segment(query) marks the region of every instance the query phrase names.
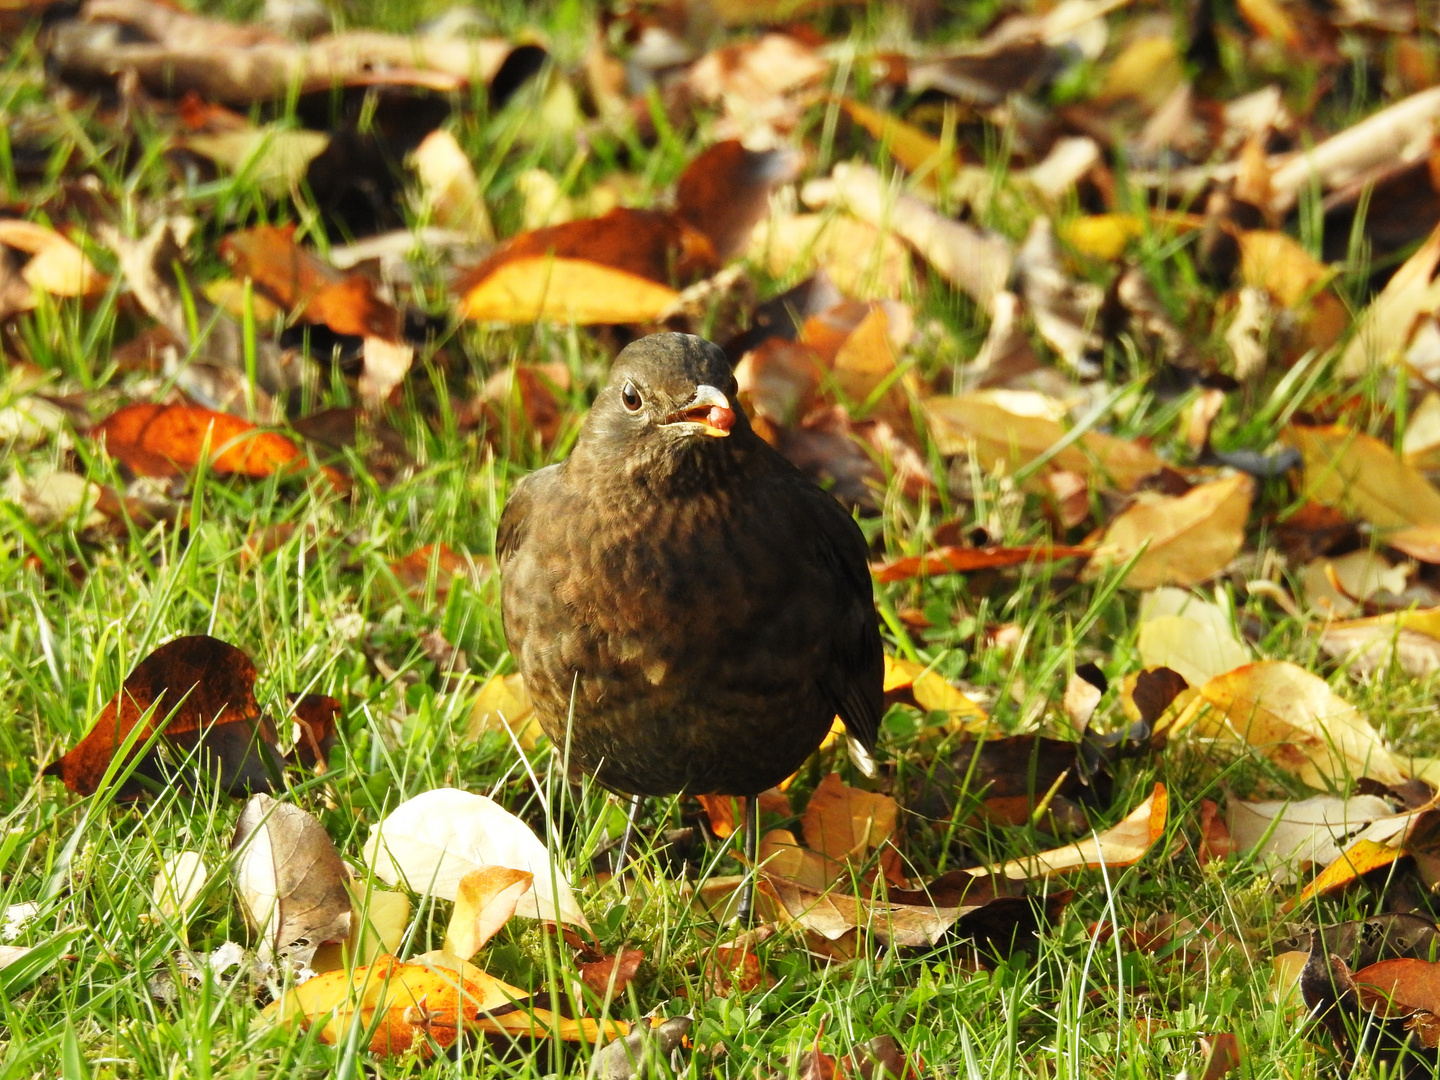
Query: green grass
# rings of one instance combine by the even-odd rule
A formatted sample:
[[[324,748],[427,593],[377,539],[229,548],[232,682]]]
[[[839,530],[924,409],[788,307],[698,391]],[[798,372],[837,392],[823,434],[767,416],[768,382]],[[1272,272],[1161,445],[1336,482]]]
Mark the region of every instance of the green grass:
[[[468,1043],[452,1057],[375,1061],[357,1045],[322,1046],[313,1034],[257,1022],[268,988],[248,975],[189,981],[185,957],[250,939],[225,866],[239,802],[175,789],[137,804],[75,798],[39,770],[77,742],[138,660],[176,634],[210,633],[245,650],[260,669],[259,702],[280,715],[290,692],[330,693],[344,704],[341,738],[328,772],[291,795],[321,819],[344,858],[356,863],[369,826],[407,797],[446,784],[489,793],[533,824],[580,880],[579,893],[604,948],[643,947],[647,961],[612,1015],[693,1014],[696,1023],[680,1076],[789,1077],[823,1025],[822,1049],[839,1057],[876,1035],[892,1035],[935,1076],[1145,1077],[1199,1070],[1197,1036],[1233,1031],[1247,1051],[1246,1077],[1310,1076],[1336,1062],[1325,1046],[1306,1040],[1302,1012],[1274,1000],[1267,949],[1290,928],[1266,869],[1242,860],[1201,868],[1193,857],[1199,799],[1285,788],[1284,777],[1181,745],[1118,763],[1111,799],[1089,809],[1097,830],[1119,820],[1161,780],[1172,796],[1168,834],[1138,866],[1071,875],[1074,901],[1028,950],[986,969],[964,939],[917,951],[863,945],[851,959],[826,960],[786,933],[758,947],[773,987],[707,997],[702,974],[711,947],[731,933],[693,910],[687,880],[662,872],[648,845],[633,893],[585,877],[590,856],[624,821],[603,791],[568,789],[547,750],[524,761],[502,735],[466,736],[473,694],[489,675],[509,670],[494,578],[459,582],[446,596],[398,594],[388,564],[426,543],[487,556],[507,490],[519,476],[568,452],[574,424],[550,452],[522,437],[491,443],[457,421],[457,407],[513,359],[562,361],[572,372],[577,415],[601,380],[611,352],[601,340],[565,327],[457,328],[422,353],[391,423],[411,460],[382,479],[363,443],[345,461],[357,480],[350,498],[315,480],[229,480],[202,473],[173,489],[189,525],[134,524],[101,534],[70,521],[40,527],[0,500],[0,905],[39,904],[11,944],[41,946],[29,964],[0,972],[0,1075],[66,1077],[546,1076],[583,1074],[588,1048]],[[1113,575],[1089,584],[1042,568],[880,588],[889,650],[919,659],[984,695],[1002,731],[1064,726],[1057,705],[1069,672],[1093,660],[1117,683],[1135,669],[1136,599]],[[163,163],[164,129],[141,124],[132,145],[87,103],[72,111],[50,108],[32,41],[21,39],[0,68],[0,117],[45,117],[50,158],[39,179],[19,183],[13,130],[0,145],[0,192],[34,207],[50,205],[77,168],[94,174],[121,230],[140,233],[159,197],[201,222],[188,253],[201,280],[220,273],[212,243],[226,231],[262,220],[299,222],[315,239],[317,212],[304,193],[275,203],[241,177],[184,190]],[[666,128],[655,148],[603,133],[589,149],[529,130],[534,89],[493,113],[480,102],[451,123],[476,162],[502,236],[520,221],[515,176],[544,166],[584,191],[624,163],[659,200],[705,137]],[[169,383],[119,372],[110,353],[146,323],[115,290],[91,304],[49,301],[6,325],[3,346],[15,380],[21,357],[45,376],[48,393],[81,395],[95,418],[126,400],[157,400]],[[1257,631],[1259,653],[1321,671],[1405,752],[1436,753],[1435,685],[1391,670],[1358,682],[1320,656],[1311,631],[1228,577],[1217,584]],[[1017,543],[1044,533],[1038,500],[928,448],[940,487],[935,508],[889,493],[883,515],[862,523],[878,548],[896,555],[921,552],[947,518]],[[1337,389],[1324,364],[1311,360],[1249,394],[1231,395],[1215,428],[1219,445],[1266,450],[1294,412]],[[1042,828],[976,828],[960,797],[951,820],[904,822],[912,875],[921,880],[978,851],[999,859],[1053,846]],[[574,995],[571,950],[517,919],[480,956],[495,975],[593,1010]],[[933,278],[914,297],[923,342],[916,370],[934,380],[975,354],[986,319]],[[1161,401],[1144,383],[1152,361],[1113,353],[1109,365],[1130,364],[1133,386],[1105,424],[1186,461],[1181,400]],[[66,428],[0,448],[3,470],[34,478],[56,468],[123,485],[86,437]],[[1177,321],[1217,301],[1195,272],[1188,241],[1145,237],[1138,257]],[[214,876],[184,927],[154,917],[150,885],[163,860],[185,849],[202,853]],[[495,13],[503,29],[543,22],[565,64],[580,57],[593,12],[570,2],[536,15],[513,3]],[[885,748],[903,776],[923,771],[950,747],[900,707],[885,722]],[[1196,929],[1153,952],[1092,926],[1129,928],[1171,915]],[[346,23],[405,29],[437,8],[383,2],[343,14]],[[448,905],[421,900],[407,952],[439,946]],[[460,683],[448,682],[421,642],[436,629],[470,661]],[[806,118],[825,149],[812,172],[874,145],[829,145],[823,105]],[[1357,891],[1307,913],[1333,920],[1370,914],[1375,898]],[[1251,535],[1295,501],[1279,481],[1262,490]],[[1357,232],[1342,287],[1358,306],[1369,253]],[[283,522],[296,532],[263,558],[244,554],[252,533]],[[1035,208],[997,201],[992,224],[1019,238]],[[1362,415],[1378,429],[1395,394],[1379,383],[1363,387]],[[648,835],[696,814],[691,802],[652,807]],[[985,629],[1017,623],[1026,645],[1013,654],[988,645]],[[421,294],[429,311],[447,311],[439,273],[422,267]],[[305,410],[352,404],[350,388],[326,382]],[[895,611],[920,607],[937,626],[923,634],[903,632]],[[699,863],[712,874],[738,871],[728,850],[712,844]],[[1104,729],[1124,723],[1112,688],[1096,723]],[[797,783],[802,797],[833,764],[814,762]],[[1252,88],[1246,71],[1229,70],[1233,93]],[[0,409],[28,399],[0,384]],[[861,36],[884,26],[877,15],[852,27]],[[254,3],[218,9],[253,16]]]

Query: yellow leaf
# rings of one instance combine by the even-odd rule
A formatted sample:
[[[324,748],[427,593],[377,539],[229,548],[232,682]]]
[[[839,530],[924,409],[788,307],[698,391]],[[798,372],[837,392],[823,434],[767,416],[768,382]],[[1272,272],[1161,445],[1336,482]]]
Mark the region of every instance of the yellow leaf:
[[[1333,692],[1324,679],[1284,661],[1260,661],[1217,676],[1198,688],[1198,697],[1170,729],[1171,738],[1192,727],[1198,736],[1250,747],[1308,785],[1321,790],[1345,788],[1353,778],[1368,777],[1389,785],[1401,784],[1410,776],[1363,715]]]
[[[840,99],[840,105],[852,119],[888,148],[889,153],[911,173],[926,174],[932,184],[935,179],[935,171],[945,169],[947,164],[952,171],[956,163],[956,156],[953,151],[947,152],[941,141],[898,118],[870,107],[852,99]]]
[[[1048,454],[1067,434],[1065,427],[1050,417],[1016,414],[1000,403],[1006,399],[986,390],[957,396],[937,396],[925,400],[923,408],[938,450],[948,456],[970,451],[986,469],[992,470],[1001,465],[1011,470],[1027,465]],[[1048,471],[1067,471],[1083,475],[1093,483],[1110,479],[1123,490],[1133,487],[1138,481],[1163,467],[1165,462],[1140,444],[1091,430],[1049,457],[1045,466]]]
[[[666,286],[630,273],[585,260],[545,256],[529,256],[504,262],[466,293],[459,305],[460,316],[473,320],[518,323],[546,320],[582,325],[649,322],[657,318],[678,299],[679,293]]]
[[[1373,364],[1394,363],[1409,342],[1419,316],[1435,311],[1440,302],[1440,280],[1436,280],[1436,269],[1440,262],[1440,226],[1436,227],[1423,245],[1404,263],[1360,317],[1356,331],[1341,357],[1336,373],[1341,378],[1358,378]]]
[[[1304,496],[1310,500],[1345,510],[1380,528],[1440,524],[1440,493],[1420,472],[1397,457],[1387,445],[1370,436],[1339,424],[1321,427],[1290,426],[1285,438],[1300,451],[1304,464]]]
[[[1164,585],[1192,585],[1207,580],[1223,570],[1240,551],[1255,485],[1247,475],[1239,473],[1196,487],[1178,497],[1147,491],[1137,496],[1135,502],[1110,523],[1084,574],[1091,581],[1107,568],[1137,556],[1124,583],[1131,588],[1149,589]]]
[[[932,669],[918,662],[901,659],[885,654],[884,691],[888,692],[909,687],[918,705],[927,712],[945,712],[948,717],[948,725],[953,730],[970,730],[978,724],[983,727],[988,719],[983,709]]]
[[[1297,241],[1285,233],[1268,230],[1244,230],[1239,235],[1242,280],[1248,285],[1265,290],[1282,306],[1293,308],[1310,298],[1334,276],[1335,269],[1317,260]]]
[[[1072,844],[1040,853],[1034,856],[1009,861],[994,870],[995,874],[1018,880],[1043,877],[1052,874],[1085,868],[1129,866],[1136,862],[1164,835],[1168,812],[1168,795],[1164,784],[1156,783],[1150,796],[1115,827]],[[991,870],[972,869],[968,872],[976,876],[988,876]]]
[[[544,734],[536,717],[521,674],[515,673],[491,678],[482,688],[471,711],[468,736],[472,741],[477,740],[486,732],[510,729],[522,750],[532,751]]]

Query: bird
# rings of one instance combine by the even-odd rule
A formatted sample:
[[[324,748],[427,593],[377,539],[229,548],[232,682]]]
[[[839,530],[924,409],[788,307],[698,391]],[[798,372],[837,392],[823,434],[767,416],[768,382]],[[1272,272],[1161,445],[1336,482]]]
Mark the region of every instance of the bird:
[[[758,825],[756,796],[792,775],[823,742],[837,715],[843,720],[856,761],[872,764],[883,707],[883,651],[863,531],[848,511],[755,433],[737,399],[737,383],[723,350],[698,336],[664,332],[639,338],[619,352],[567,458],[525,476],[512,490],[498,523],[496,539],[503,629],[542,728],[571,770],[631,799],[621,866],[645,797],[706,794],[747,797],[743,837],[748,869],[737,916],[747,924],[753,913]]]

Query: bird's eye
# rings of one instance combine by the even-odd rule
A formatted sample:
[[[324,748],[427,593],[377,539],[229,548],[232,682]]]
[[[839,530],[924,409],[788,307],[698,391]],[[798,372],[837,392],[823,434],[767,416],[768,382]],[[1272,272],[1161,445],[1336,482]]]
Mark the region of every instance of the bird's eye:
[[[639,410],[643,404],[641,395],[632,383],[627,381],[621,391],[622,402],[627,410],[633,412]]]

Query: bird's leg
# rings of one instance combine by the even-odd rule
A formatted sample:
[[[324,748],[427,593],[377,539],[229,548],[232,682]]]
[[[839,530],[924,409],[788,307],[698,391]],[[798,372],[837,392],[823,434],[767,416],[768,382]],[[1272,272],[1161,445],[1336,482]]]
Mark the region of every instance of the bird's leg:
[[[613,866],[613,873],[618,875],[626,869],[629,860],[630,850],[633,845],[638,821],[643,804],[644,797],[640,795],[632,795],[628,809],[626,824]]]
[[[745,801],[745,815],[743,835],[744,856],[747,865],[737,910],[737,922],[745,926],[750,925],[753,919],[755,888],[758,875],[758,796],[748,796]]]

